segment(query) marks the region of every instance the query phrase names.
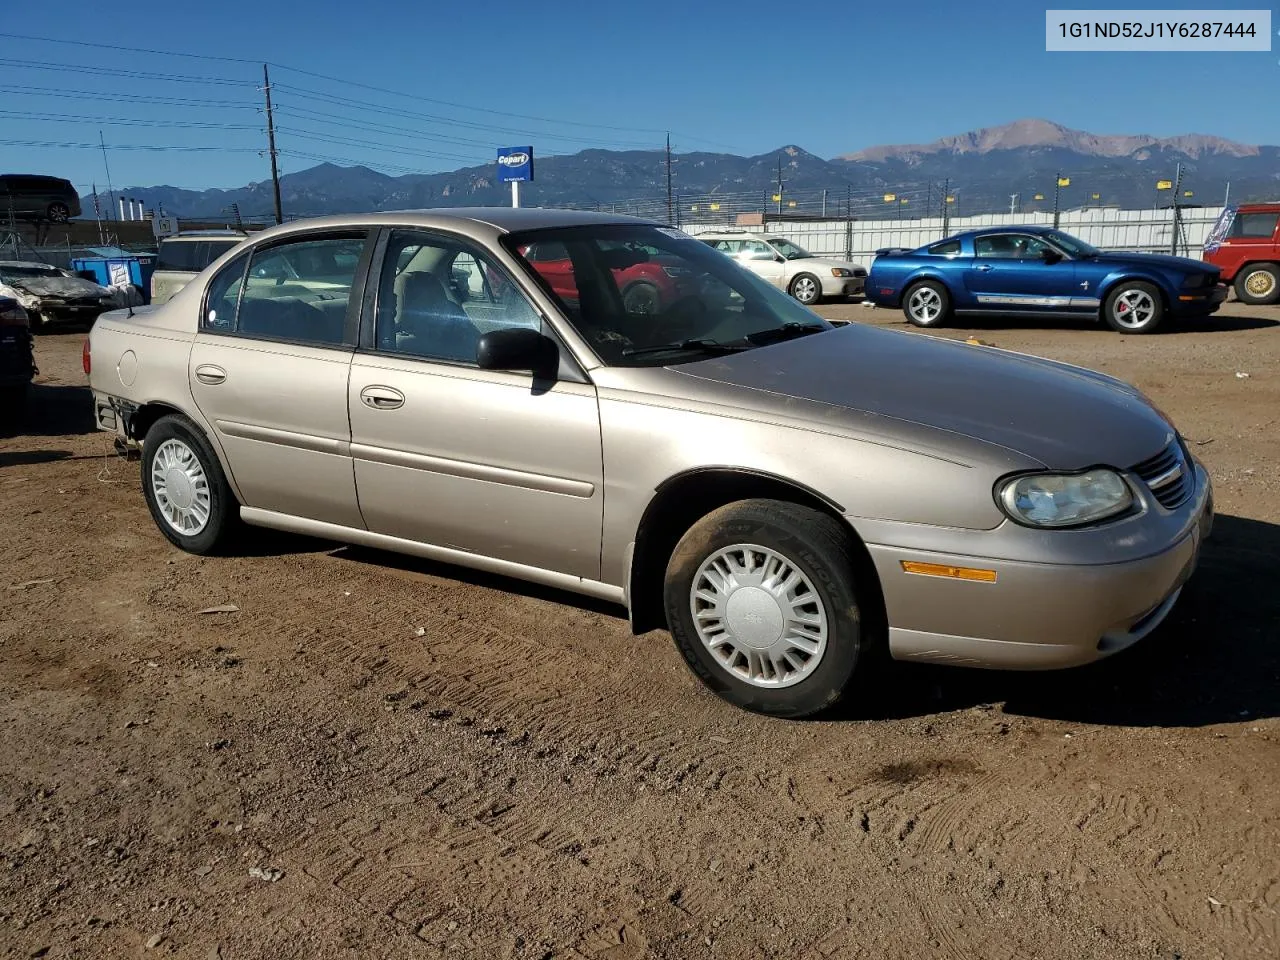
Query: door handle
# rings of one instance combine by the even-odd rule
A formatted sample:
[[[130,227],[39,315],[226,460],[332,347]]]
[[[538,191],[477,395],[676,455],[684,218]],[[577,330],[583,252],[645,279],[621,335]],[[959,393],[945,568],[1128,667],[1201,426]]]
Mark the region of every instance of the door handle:
[[[988,272],[993,269],[992,265],[986,264],[981,264],[976,267],[976,270],[980,272]]]
[[[225,370],[220,367],[213,365],[205,364],[195,367],[195,373],[196,379],[200,382],[209,385],[216,385],[225,382],[227,375]]]
[[[361,401],[368,407],[379,410],[394,409],[401,407],[405,401],[404,395],[399,391],[389,387],[374,385],[364,387],[360,393]]]

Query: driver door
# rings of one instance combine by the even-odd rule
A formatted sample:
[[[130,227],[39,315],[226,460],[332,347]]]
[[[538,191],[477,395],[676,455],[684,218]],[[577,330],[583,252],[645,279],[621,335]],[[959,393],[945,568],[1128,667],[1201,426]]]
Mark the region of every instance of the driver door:
[[[966,271],[965,283],[978,307],[993,311],[1053,310],[1069,307],[1074,290],[1075,263],[1065,256],[1055,262],[1046,262],[1045,253],[1061,253],[1041,238],[1028,234],[994,233],[974,238],[974,260]]]

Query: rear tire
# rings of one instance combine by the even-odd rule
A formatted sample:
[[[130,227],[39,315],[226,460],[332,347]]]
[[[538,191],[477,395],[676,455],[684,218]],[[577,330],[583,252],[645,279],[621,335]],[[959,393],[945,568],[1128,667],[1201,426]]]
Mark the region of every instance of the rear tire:
[[[1244,303],[1252,305],[1269,305],[1280,302],[1280,265],[1267,263],[1248,264],[1240,270],[1235,277],[1234,286],[1237,299]]]
[[[809,273],[800,273],[793,278],[790,287],[790,292],[794,299],[807,306],[811,306],[819,302],[822,297],[822,289],[820,280],[815,276]]]
[[[66,223],[70,218],[70,208],[65,204],[60,202],[56,202],[49,205],[47,211],[47,215],[50,222],[57,223]]]
[[[147,432],[143,445],[141,469],[143,491],[153,519],[166,538],[185,552],[203,555],[218,553],[239,523],[239,507],[216,456],[202,432],[188,418],[178,415],[167,415],[157,420]]]
[[[833,518],[810,508],[782,501],[760,499],[732,502],[703,517],[679,540],[667,567],[663,602],[669,629],[686,663],[705,685],[728,702],[751,711],[787,718],[803,718],[836,704],[851,683],[856,671],[868,672],[877,638],[863,628],[851,535]]]
[[[951,299],[947,288],[938,281],[929,280],[916,283],[904,292],[902,303],[904,314],[908,322],[918,327],[931,328],[942,326],[948,318],[951,307]]]
[[[1115,286],[1106,298],[1103,307],[1103,317],[1113,330],[1123,334],[1147,334],[1155,331],[1163,319],[1165,308],[1159,290],[1151,284],[1141,281],[1122,281]]]

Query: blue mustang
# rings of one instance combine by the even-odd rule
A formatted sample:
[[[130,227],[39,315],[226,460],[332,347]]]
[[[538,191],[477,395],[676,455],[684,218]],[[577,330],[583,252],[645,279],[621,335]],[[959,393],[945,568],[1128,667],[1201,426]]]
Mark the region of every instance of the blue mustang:
[[[1102,252],[1068,234],[1046,227],[1021,226],[988,228],[959,234],[911,251],[890,248],[877,253],[866,282],[866,298],[878,306],[902,307],[909,323],[923,327],[938,327],[954,314],[1001,314],[1024,317],[1060,313],[1105,320],[1115,331],[1128,334],[1153,332],[1165,317],[1205,316],[1216,311],[1227,295],[1226,287],[1219,282],[1219,270],[1201,261],[1154,254]]]

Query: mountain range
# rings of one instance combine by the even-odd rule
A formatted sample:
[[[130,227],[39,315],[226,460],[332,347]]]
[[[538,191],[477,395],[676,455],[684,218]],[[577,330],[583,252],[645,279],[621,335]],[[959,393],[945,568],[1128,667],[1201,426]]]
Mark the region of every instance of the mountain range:
[[[1091,203],[1145,208],[1161,201],[1155,181],[1173,178],[1181,165],[1184,191],[1192,191],[1191,203],[1220,204],[1229,181],[1232,199],[1274,199],[1280,196],[1280,147],[1248,145],[1198,133],[1164,139],[1141,135],[1100,136],[1035,118],[919,144],[875,147],[825,160],[793,144],[753,157],[708,152],[677,153],[673,162],[674,187],[684,219],[692,218],[691,205],[721,199],[725,211],[771,207],[780,171],[786,198],[799,200],[799,212],[817,213],[819,199],[825,192],[829,211],[843,213],[847,201],[854,216],[883,215],[885,192],[915,198],[912,214],[921,214],[926,197],[937,204],[944,184],[955,198],[952,213],[967,214],[1007,210],[1013,193],[1027,209],[1037,192],[1051,199],[1058,174],[1072,179],[1062,196],[1063,208]],[[325,163],[280,177],[284,210],[290,216],[430,207],[509,204],[509,187],[496,182],[494,163],[446,172],[391,176],[363,166],[346,167]],[[593,149],[570,155],[538,157],[535,182],[522,185],[522,203],[531,206],[574,206],[665,217],[667,174],[664,151],[616,151]],[[130,186],[117,193],[143,200],[149,208],[191,219],[227,219],[234,203],[245,219],[266,217],[273,208],[270,180],[236,188],[195,191],[173,186]]]

